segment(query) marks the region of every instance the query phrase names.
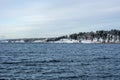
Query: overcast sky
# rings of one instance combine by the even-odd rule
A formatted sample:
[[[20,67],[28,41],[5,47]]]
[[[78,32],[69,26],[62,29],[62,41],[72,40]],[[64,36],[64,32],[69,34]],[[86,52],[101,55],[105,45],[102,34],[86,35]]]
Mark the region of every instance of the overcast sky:
[[[64,35],[72,33],[79,32],[94,31],[103,29],[107,30],[114,29],[120,29],[120,0],[0,0],[0,38],[14,38],[37,37],[51,37]]]

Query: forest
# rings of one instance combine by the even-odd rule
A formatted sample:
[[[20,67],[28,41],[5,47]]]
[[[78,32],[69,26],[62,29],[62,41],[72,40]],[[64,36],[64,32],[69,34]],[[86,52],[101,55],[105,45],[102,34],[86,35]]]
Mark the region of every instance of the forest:
[[[97,42],[108,43],[113,43],[120,42],[120,30],[113,29],[108,31],[106,30],[99,30],[95,32],[91,31],[92,32],[81,32],[68,35],[58,37],[54,39],[56,41],[62,39],[70,39],[79,40],[81,42],[83,40],[89,40],[93,41],[96,40]]]

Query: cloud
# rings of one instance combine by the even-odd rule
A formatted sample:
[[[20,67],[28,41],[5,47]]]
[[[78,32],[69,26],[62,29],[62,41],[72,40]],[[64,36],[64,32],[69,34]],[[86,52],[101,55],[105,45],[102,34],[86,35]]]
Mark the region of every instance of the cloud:
[[[30,37],[39,36],[40,34],[46,37],[48,36],[48,37],[52,35],[53,36],[66,34],[75,32],[84,31],[95,30],[100,29],[102,28],[97,25],[102,24],[104,27],[107,23],[108,24],[112,25],[111,28],[118,28],[113,26],[117,25],[119,22],[120,18],[119,14],[120,14],[120,6],[119,0],[103,0],[99,1],[93,0],[69,0],[62,0],[58,1],[54,0],[47,0],[43,1],[39,0],[23,0],[17,1],[19,0],[13,0],[10,2],[11,0],[3,0],[5,1],[0,1],[0,8],[1,6],[0,13],[1,11],[0,18],[0,34],[4,35],[8,37],[25,37],[29,36]],[[105,29],[108,29],[109,27],[105,27]],[[94,27],[92,26],[93,24],[94,26]]]

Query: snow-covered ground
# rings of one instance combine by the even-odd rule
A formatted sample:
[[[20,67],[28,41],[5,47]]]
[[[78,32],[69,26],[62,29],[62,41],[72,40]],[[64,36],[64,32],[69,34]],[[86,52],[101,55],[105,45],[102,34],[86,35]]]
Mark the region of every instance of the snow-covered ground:
[[[78,40],[68,39],[62,39],[58,41],[53,42],[56,43],[79,43],[79,41]]]
[[[46,41],[44,40],[38,40],[34,41],[34,43],[44,43]]]
[[[87,40],[83,39],[79,41],[80,40],[68,39],[62,39],[58,41],[52,42],[54,43],[102,43],[104,42],[104,40],[100,38],[99,41],[99,42],[98,41],[96,38],[92,40]],[[108,43],[108,40],[106,38],[105,43]],[[115,43],[118,43],[119,41],[120,40],[116,40]],[[111,43],[115,41],[113,40],[109,42],[111,42]]]
[[[107,40],[104,40],[100,38],[99,40],[96,38],[95,38],[92,40],[88,39],[90,40],[82,39],[78,40],[70,39],[61,39],[57,41],[51,41],[47,42],[46,40],[38,40],[31,42],[34,43],[120,43],[119,39],[115,40],[114,39],[110,40],[106,39]],[[19,40],[17,41],[18,40],[14,41],[10,41],[10,42],[6,40],[4,40],[2,41],[1,39],[0,43],[25,43],[24,40]]]
[[[0,41],[2,43],[8,43],[8,41]]]
[[[82,40],[81,43],[95,43],[93,41],[89,40]]]
[[[15,43],[24,43],[24,41],[22,40],[18,41],[15,41]]]

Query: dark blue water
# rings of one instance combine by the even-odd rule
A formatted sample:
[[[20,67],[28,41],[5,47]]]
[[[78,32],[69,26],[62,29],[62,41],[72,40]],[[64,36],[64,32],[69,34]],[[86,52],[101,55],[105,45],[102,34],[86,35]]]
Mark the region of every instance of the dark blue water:
[[[0,80],[46,80],[120,80],[120,45],[118,44],[0,44]]]

